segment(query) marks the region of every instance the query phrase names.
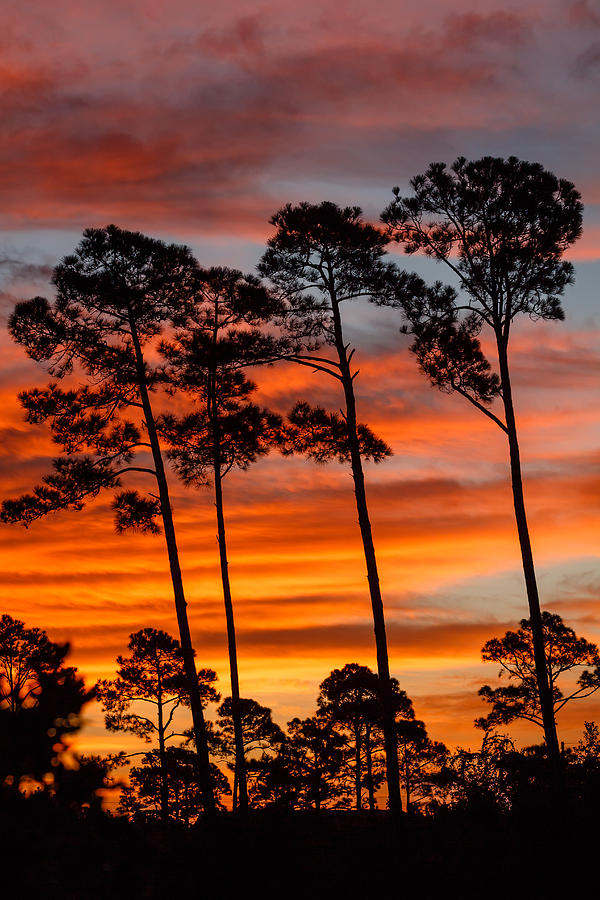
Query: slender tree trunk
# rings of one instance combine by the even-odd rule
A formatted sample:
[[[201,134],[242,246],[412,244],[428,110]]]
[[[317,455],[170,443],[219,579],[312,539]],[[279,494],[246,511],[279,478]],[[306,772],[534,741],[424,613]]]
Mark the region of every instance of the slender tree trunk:
[[[360,725],[354,729],[355,743],[355,781],[356,803],[356,809],[360,811],[362,808],[362,777],[361,754],[362,746],[361,742]]]
[[[235,765],[233,803],[233,809],[245,814],[248,808],[247,780],[240,697],[235,624],[228,566],[221,468],[221,436],[219,424],[218,393],[217,347],[219,331],[219,304],[217,299],[215,304],[212,334],[212,343],[213,355],[209,373],[207,405],[212,428],[213,472],[222,586],[226,618],[231,689],[231,706],[234,735]]]
[[[158,734],[159,748],[161,799],[161,815],[164,823],[168,820],[169,814],[169,799],[165,737],[162,696],[162,689],[160,671],[158,673],[158,701],[157,705],[158,713]]]
[[[175,781],[174,788],[174,816],[176,821],[180,821],[180,795],[179,786],[176,779],[173,780]]]
[[[184,810],[183,815],[186,827],[189,827],[190,821],[190,809],[189,788],[187,783],[184,783]]]
[[[235,753],[235,777],[240,813],[246,813],[248,806],[247,779],[242,725],[235,626],[229,577],[223,504],[222,483],[220,468],[220,460],[216,457],[214,469],[214,483],[222,584],[226,618],[230,672]],[[236,807],[236,798],[234,794],[234,810]]]
[[[205,812],[210,816],[214,815],[215,809],[205,724],[200,694],[187,613],[187,609],[180,566],[165,469],[146,383],[145,366],[139,340],[132,315],[130,313],[130,324],[132,340],[135,352],[138,383],[145,421],[153,459],[159,493],[161,511],[170,567],[180,639],[192,715],[194,736],[197,752],[199,785],[202,795]]]
[[[512,396],[506,340],[497,334],[497,342],[502,391],[509,447],[513,499],[530,615],[536,676],[546,742],[551,763],[556,770],[560,769],[561,761],[549,674],[547,665],[540,604],[524,499],[519,447]]]
[[[366,728],[365,741],[366,765],[367,784],[369,808],[371,812],[375,810],[375,801],[373,777],[372,764],[372,749],[370,735],[370,729],[368,725]]]
[[[315,751],[315,761],[313,770],[314,778],[315,802],[315,811],[321,811],[321,775],[319,763],[317,755],[318,751]]]
[[[346,397],[346,414],[357,509],[367,568],[367,574],[372,606],[376,647],[378,671],[383,711],[383,725],[386,756],[386,774],[390,810],[394,813],[399,813],[402,809],[399,782],[394,712],[389,667],[387,639],[383,603],[380,589],[376,558],[367,504],[363,470],[358,441],[355,402],[352,382],[349,377],[344,385]]]
[[[365,485],[357,431],[356,406],[352,376],[346,348],[344,342],[339,307],[332,291],[332,311],[336,343],[345,398],[346,412],[346,421],[356,504],[366,564],[374,627],[379,683],[381,693],[389,809],[395,816],[402,811],[393,695],[390,678],[386,629],[383,602],[380,588],[376,556],[368,510]]]

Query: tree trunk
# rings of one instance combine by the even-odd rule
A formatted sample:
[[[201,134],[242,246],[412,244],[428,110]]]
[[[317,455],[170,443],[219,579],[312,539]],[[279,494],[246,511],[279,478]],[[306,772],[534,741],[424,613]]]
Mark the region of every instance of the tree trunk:
[[[161,815],[163,822],[167,822],[169,815],[169,799],[168,784],[167,765],[165,745],[165,735],[162,696],[162,686],[161,682],[160,671],[158,671],[158,695],[157,699],[158,721],[159,758],[160,764],[161,806]]]
[[[360,811],[362,808],[362,787],[361,746],[360,724],[354,729],[355,743],[355,781],[356,803],[356,809]]]
[[[508,362],[507,343],[503,337],[497,335],[497,342],[502,391],[509,447],[513,499],[530,615],[536,676],[545,737],[550,760],[555,770],[560,770],[561,763],[550,681],[545,652],[545,646],[539,597],[524,500],[519,447],[513,403]]]
[[[138,383],[145,421],[153,459],[159,493],[160,504],[171,575],[182,652],[192,715],[194,735],[197,753],[199,786],[201,791],[205,812],[210,816],[214,815],[215,809],[205,724],[191,639],[184,591],[166,476],[161,450],[151,406],[146,382],[144,361],[132,314],[130,314],[130,324],[132,340],[135,352]]]
[[[363,470],[358,438],[355,396],[346,347],[344,343],[339,307],[332,291],[331,295],[336,348],[338,353],[346,406],[346,421],[356,504],[366,564],[374,627],[379,682],[382,704],[384,738],[386,758],[386,777],[388,789],[388,800],[390,811],[397,816],[402,810],[393,697],[390,676],[385,618],[374,545],[368,510]]]
[[[236,641],[235,625],[229,577],[223,504],[222,485],[220,470],[220,459],[215,455],[214,481],[221,574],[226,617],[230,673],[235,752],[235,777],[238,791],[237,795],[240,813],[246,813],[248,806],[246,763],[244,748],[240,699]],[[234,810],[236,807],[236,799],[234,795]]]
[[[179,785],[176,778],[174,781],[174,817],[177,822],[180,820],[180,790]]]
[[[313,770],[314,779],[313,784],[314,782],[315,811],[321,811],[321,773],[318,755],[318,750],[315,749],[315,756]]]
[[[184,810],[183,815],[186,827],[189,827],[190,821],[190,806],[189,789],[188,784],[184,781],[183,793],[184,791]]]
[[[383,711],[383,724],[386,755],[386,778],[388,787],[389,805],[392,812],[399,813],[402,809],[400,793],[395,728],[395,721],[390,678],[387,640],[383,605],[379,583],[375,553],[367,507],[362,466],[358,449],[358,439],[354,429],[354,441],[350,438],[356,502],[366,561],[374,624],[378,671]],[[351,434],[350,416],[348,416],[348,429]],[[352,443],[356,443],[356,449],[352,448]]]
[[[372,762],[372,749],[370,735],[370,729],[368,725],[366,728],[365,741],[366,765],[367,784],[369,808],[371,812],[375,810],[375,801],[373,777]]]

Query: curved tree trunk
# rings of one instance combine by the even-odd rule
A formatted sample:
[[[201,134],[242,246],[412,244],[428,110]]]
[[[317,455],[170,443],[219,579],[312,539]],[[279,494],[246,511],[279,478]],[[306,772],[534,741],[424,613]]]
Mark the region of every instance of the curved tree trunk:
[[[394,815],[402,811],[393,697],[390,679],[388,649],[383,602],[380,587],[376,557],[368,510],[363,470],[358,438],[355,395],[346,346],[344,342],[339,307],[331,290],[332,308],[336,347],[338,355],[346,408],[345,415],[356,504],[366,564],[374,627],[379,682],[382,704],[384,737],[386,757],[386,774],[389,808]]]
[[[509,372],[506,341],[501,337],[497,337],[498,355],[510,457],[511,479],[515,514],[527,594],[530,616],[536,676],[545,736],[549,757],[555,769],[560,769],[561,759],[555,720],[552,694],[546,658],[539,596],[529,533],[524,498],[519,448]]]
[[[234,810],[239,803],[239,812],[246,813],[248,806],[246,763],[244,749],[239,685],[235,625],[229,577],[223,504],[222,485],[220,470],[220,461],[217,457],[214,468],[214,481],[221,574],[226,618],[230,672],[235,752],[235,783],[237,787],[237,798],[234,794]]]
[[[192,645],[184,591],[165,469],[146,383],[144,361],[132,314],[130,320],[131,333],[135,354],[141,402],[153,459],[159,493],[160,504],[171,575],[178,626],[191,709],[198,764],[198,776],[205,812],[213,816],[216,810],[215,806],[205,724]]]

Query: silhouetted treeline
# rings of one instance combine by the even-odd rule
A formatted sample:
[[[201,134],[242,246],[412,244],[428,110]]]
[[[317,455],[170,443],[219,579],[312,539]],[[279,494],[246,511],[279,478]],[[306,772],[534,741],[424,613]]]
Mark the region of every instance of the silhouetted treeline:
[[[0,637],[0,775],[0,837],[12,869],[10,884],[20,895],[73,900],[176,896],[200,897],[222,889],[225,872],[228,891],[249,891],[258,866],[262,894],[273,895],[293,875],[295,891],[322,898],[340,890],[350,895],[397,889],[400,871],[402,888],[432,900],[449,889],[464,898],[501,897],[511,883],[514,896],[524,896],[532,876],[536,890],[549,896],[573,890],[593,874],[595,825],[600,794],[600,727],[589,721],[579,742],[562,755],[568,797],[558,811],[552,789],[554,774],[543,744],[518,750],[508,736],[486,730],[480,750],[451,750],[428,737],[424,723],[417,720],[410,700],[394,681],[395,721],[404,802],[411,814],[402,827],[390,827],[380,787],[385,776],[382,706],[375,672],[354,662],[332,671],[321,683],[314,716],[290,720],[285,731],[273,721],[271,710],[252,699],[240,699],[250,802],[247,821],[223,814],[215,820],[204,815],[204,797],[198,783],[189,708],[180,693],[185,671],[176,639],[148,628],[130,636],[129,657],[119,656],[117,678],[97,684],[111,731],[130,731],[150,745],[146,752],[106,758],[76,756],[68,744],[80,725],[82,708],[93,701],[94,690],[86,690],[76,671],[64,665],[69,647],[52,643],[43,632],[4,615]],[[198,672],[205,703],[218,706],[215,717],[207,719],[211,758],[211,789],[219,810],[228,805],[236,757],[230,697],[219,703],[214,671]],[[598,650],[553,616],[545,622],[563,645],[553,661],[555,675],[563,664],[582,667],[579,690],[595,676],[585,665],[595,662]],[[482,651],[509,670],[513,652],[521,653],[533,670],[530,633],[524,620],[519,631],[488,641]],[[109,815],[101,798],[120,791],[119,807]],[[577,859],[577,865],[549,869],[548,858]],[[28,750],[16,761],[13,749],[26,732]],[[114,770],[129,761],[128,773],[115,781]],[[527,678],[512,674],[517,687],[527,687]],[[183,718],[187,730],[178,734],[176,720]],[[158,728],[162,703],[163,733]]]
[[[192,825],[206,812],[204,795],[198,783],[183,657],[178,641],[163,631],[147,628],[129,636],[129,656],[118,656],[116,679],[100,681],[88,691],[75,669],[63,665],[69,646],[54,644],[39,628],[31,628],[5,614],[0,621],[0,765],[4,797],[41,793],[71,810],[100,809],[102,795],[121,790],[117,813],[141,822],[161,821]],[[249,808],[268,808],[283,813],[298,810],[386,809],[384,710],[378,676],[368,666],[350,663],[333,671],[321,682],[313,716],[292,719],[283,730],[273,719],[271,709],[250,698],[239,698]],[[399,774],[405,810],[431,816],[443,808],[477,808],[512,812],[552,792],[553,768],[542,744],[520,750],[500,727],[522,718],[544,727],[535,686],[535,668],[530,623],[524,619],[519,630],[486,642],[482,658],[499,663],[510,684],[493,688],[485,684],[478,693],[493,709],[474,723],[485,732],[480,750],[451,750],[428,736],[425,723],[416,718],[412,701],[393,678],[392,685]],[[600,687],[600,658],[597,647],[574,633],[558,615],[543,614],[556,708],[588,696]],[[216,707],[206,723],[211,762],[211,792],[218,809],[226,810],[229,796],[238,792],[235,734],[231,697],[221,701],[215,671],[200,668],[196,677],[205,708]],[[95,699],[103,705],[106,727],[114,733],[131,733],[148,745],[147,751],[117,752],[108,757],[78,757],[70,746],[70,738],[80,727],[82,707]],[[579,744],[562,754],[561,763],[573,797],[582,800],[583,790],[595,791],[600,771],[600,742],[598,725],[588,721]],[[565,674],[579,669],[577,683],[565,695],[558,684]]]

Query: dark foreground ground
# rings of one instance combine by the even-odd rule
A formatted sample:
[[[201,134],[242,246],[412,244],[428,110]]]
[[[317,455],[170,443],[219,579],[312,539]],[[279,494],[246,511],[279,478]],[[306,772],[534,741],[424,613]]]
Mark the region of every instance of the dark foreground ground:
[[[41,804],[26,803],[18,811],[0,810],[3,897],[71,900],[148,900],[188,898],[336,898],[466,898],[540,898],[600,897],[600,850],[598,818],[587,810],[583,818],[574,812],[513,817],[473,812],[445,812],[435,817],[406,818],[395,826],[385,813],[330,812],[277,814],[266,811],[253,813],[245,826],[226,814],[210,829],[204,824],[191,829],[134,825],[125,820],[92,813],[85,818]]]

